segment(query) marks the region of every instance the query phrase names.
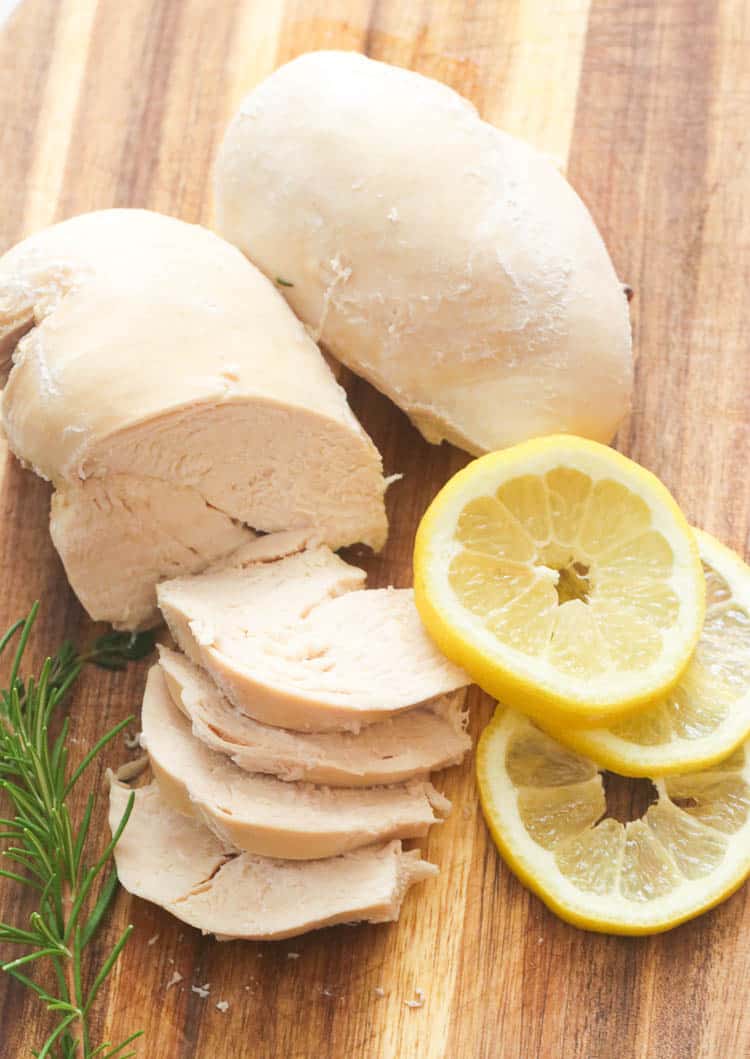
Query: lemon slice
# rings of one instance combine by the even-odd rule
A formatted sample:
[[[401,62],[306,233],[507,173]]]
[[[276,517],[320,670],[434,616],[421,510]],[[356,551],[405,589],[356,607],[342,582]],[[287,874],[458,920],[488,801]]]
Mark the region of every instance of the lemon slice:
[[[438,494],[423,518],[417,534],[414,561],[416,603],[426,627],[446,655],[467,670],[486,691],[542,719],[562,724],[606,725],[660,698],[675,684],[689,660],[703,623],[705,586],[698,550],[689,526],[665,487],[650,473],[607,446],[568,435],[540,438],[478,459],[457,474]]]
[[[657,798],[642,818],[625,824],[606,816],[606,801],[601,774],[591,761],[561,746],[520,713],[500,706],[481,738],[477,753],[477,774],[484,815],[497,846],[516,875],[557,914],[578,927],[623,935],[663,932],[729,898],[750,873],[750,758],[745,745],[720,765],[695,773],[653,780]]]
[[[608,769],[627,776],[665,775],[701,769],[726,757],[750,736],[750,568],[734,553],[705,532],[694,530],[704,569],[707,605],[705,623],[691,660],[678,683],[663,700],[608,729],[568,729],[559,733],[559,738]]]

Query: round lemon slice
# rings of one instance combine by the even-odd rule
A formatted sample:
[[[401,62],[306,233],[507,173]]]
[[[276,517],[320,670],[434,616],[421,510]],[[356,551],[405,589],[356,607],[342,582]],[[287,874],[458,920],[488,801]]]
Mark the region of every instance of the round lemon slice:
[[[500,706],[481,738],[477,753],[477,772],[483,811],[496,845],[515,874],[562,918],[584,929],[621,934],[644,934],[665,931],[711,908],[731,895],[750,873],[750,747],[742,746],[727,761],[700,772],[653,780],[657,798],[642,818],[624,824],[608,816],[602,777],[593,762],[561,746],[520,713]]]
[[[415,599],[426,628],[447,656],[467,670],[486,691],[542,719],[561,724],[606,725],[660,698],[674,685],[687,664],[703,624],[706,586],[692,531],[665,487],[649,472],[607,446],[568,435],[537,439],[478,459],[459,472],[438,494],[419,525],[414,554]]]
[[[659,702],[607,729],[567,729],[558,733],[561,740],[611,770],[622,775],[646,777],[698,770],[729,756],[734,749],[750,737],[750,568],[734,553],[705,532],[694,530],[703,566],[706,585],[706,614],[703,629],[691,660],[676,686]]]

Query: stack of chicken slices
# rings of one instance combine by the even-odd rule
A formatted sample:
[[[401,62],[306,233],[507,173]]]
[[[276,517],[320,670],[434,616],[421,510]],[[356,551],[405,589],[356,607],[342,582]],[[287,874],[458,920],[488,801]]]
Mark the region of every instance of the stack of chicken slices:
[[[439,654],[422,629],[410,589],[364,589],[365,575],[305,532],[290,532],[260,537],[208,572],[163,582],[158,588],[159,607],[181,652],[164,647],[148,675],[142,711],[142,740],[150,759],[154,782],[135,791],[135,807],[116,851],[119,878],[129,891],[163,906],[184,921],[221,937],[284,938],[334,922],[396,920],[407,888],[437,871],[414,851],[403,851],[401,840],[422,837],[451,807],[429,782],[430,772],[459,762],[470,747],[462,704],[469,677]],[[128,787],[114,780],[111,795],[111,824],[115,829],[130,796]]]

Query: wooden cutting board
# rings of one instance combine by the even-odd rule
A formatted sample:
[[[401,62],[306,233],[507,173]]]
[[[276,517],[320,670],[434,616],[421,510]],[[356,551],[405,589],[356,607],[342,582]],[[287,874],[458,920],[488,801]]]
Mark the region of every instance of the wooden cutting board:
[[[663,477],[691,519],[746,554],[750,527],[750,247],[749,128],[750,5],[742,0],[465,0],[24,0],[0,32],[0,250],[52,220],[104,206],[143,206],[210,224],[212,159],[226,122],[245,92],[279,64],[308,49],[352,48],[442,79],[474,100],[485,117],[558,156],[601,227],[622,278],[630,284],[638,365],[633,413],[619,435],[619,446]],[[437,780],[456,810],[423,844],[442,875],[410,894],[399,924],[331,929],[291,942],[217,944],[124,892],[119,895],[102,946],[131,921],[136,931],[96,1012],[96,1031],[115,1040],[142,1026],[147,1032],[138,1054],[153,1059],[189,1057],[451,1059],[604,1059],[610,1057],[738,1059],[750,1055],[750,1008],[744,990],[750,974],[750,907],[747,887],[716,911],[667,935],[648,939],[620,939],[584,934],[560,922],[507,871],[488,839],[478,807],[471,761]],[[53,649],[65,634],[82,640],[92,633],[66,582],[47,535],[48,487],[8,460],[0,493],[0,630],[42,598],[38,648]],[[466,457],[424,443],[399,412],[362,381],[345,376],[353,407],[383,453],[387,473],[403,472],[406,478],[389,492],[392,534],[385,554],[367,562],[372,584],[409,584],[413,530],[430,497]],[[113,722],[139,707],[144,667],[119,676],[90,672],[76,691],[74,738],[87,746]],[[1,981],[0,1052],[4,1059],[28,1054],[45,1036],[47,1017],[22,989]],[[0,884],[0,916],[20,921],[28,912],[14,888]],[[472,699],[472,732],[478,735],[493,705],[475,692]],[[109,753],[108,765],[129,755],[122,744]],[[619,804],[639,804],[640,791],[626,791]],[[206,982],[211,992],[204,1000],[190,989]],[[405,1006],[422,989],[424,1007]],[[185,980],[166,991],[174,970]]]

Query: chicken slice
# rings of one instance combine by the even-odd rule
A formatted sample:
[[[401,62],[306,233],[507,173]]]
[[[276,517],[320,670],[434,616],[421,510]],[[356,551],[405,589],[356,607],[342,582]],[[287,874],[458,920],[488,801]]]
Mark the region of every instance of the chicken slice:
[[[403,899],[410,886],[438,873],[436,867],[420,859],[418,850],[403,852],[399,841],[372,846],[327,859],[303,862],[265,858],[247,853],[237,853],[197,822],[174,811],[163,799],[155,783],[136,790],[133,811],[114,853],[120,882],[130,893],[159,905],[184,922],[221,939],[283,939],[328,925],[358,921],[386,922],[398,919]],[[123,816],[130,794],[128,787],[114,781],[110,790],[110,826],[113,833]]]
[[[189,723],[172,702],[162,671],[158,665],[149,670],[142,710],[142,741],[149,754],[152,770],[165,800],[178,811],[198,818],[221,840],[243,850],[264,856],[306,860],[327,857],[385,840],[426,835],[429,826],[448,813],[451,804],[427,782],[417,780],[394,786],[333,788],[281,781],[273,776],[247,773],[193,737]]]
[[[340,568],[346,565],[322,546],[269,563],[249,562],[196,576],[166,581],[158,587],[158,604],[179,646],[197,664],[204,667],[227,698],[245,714],[263,723],[303,731],[359,730],[363,726],[468,686],[470,678],[441,654],[424,631],[410,589],[349,591]],[[254,544],[240,554],[252,557]],[[332,572],[330,580],[320,572]]]
[[[160,664],[173,702],[191,722],[193,735],[210,748],[227,756],[239,767],[250,772],[268,773],[287,781],[300,781],[347,787],[398,783],[409,779],[426,778],[430,772],[459,763],[471,746],[471,739],[465,729],[464,688],[433,701],[429,707],[416,708],[364,727],[359,734],[344,732],[302,733],[259,723],[237,710],[218,690],[207,675],[183,655],[160,646]]]

